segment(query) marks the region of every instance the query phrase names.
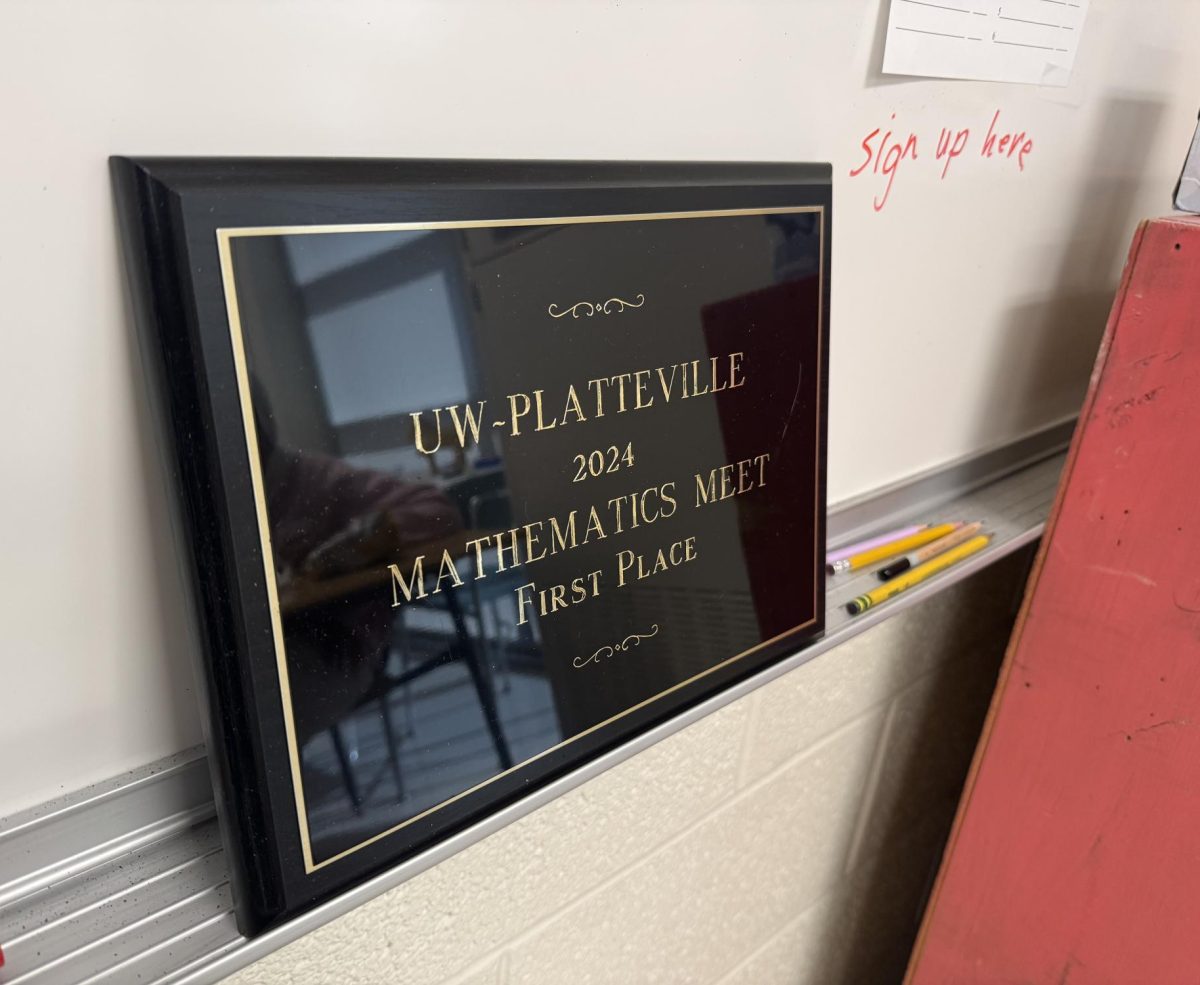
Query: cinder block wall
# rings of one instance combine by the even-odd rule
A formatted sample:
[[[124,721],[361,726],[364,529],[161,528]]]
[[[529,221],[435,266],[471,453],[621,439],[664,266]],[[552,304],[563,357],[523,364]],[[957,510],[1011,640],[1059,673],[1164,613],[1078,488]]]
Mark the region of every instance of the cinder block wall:
[[[237,985],[396,984],[408,985],[641,985],[647,983],[878,985],[899,981],[992,690],[1030,559],[1025,551],[880,625],[638,755],[449,860],[228,978]]]

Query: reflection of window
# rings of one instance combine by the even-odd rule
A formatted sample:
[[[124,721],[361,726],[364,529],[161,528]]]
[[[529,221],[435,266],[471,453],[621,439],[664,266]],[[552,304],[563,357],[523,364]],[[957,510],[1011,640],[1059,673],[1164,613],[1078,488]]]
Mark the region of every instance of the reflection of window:
[[[362,262],[378,258],[384,252],[413,244],[430,235],[432,231],[401,231],[395,232],[344,233],[290,236],[285,239],[295,279],[299,284],[309,284],[331,274],[347,270]]]
[[[385,290],[309,317],[309,329],[332,424],[339,425],[462,401],[470,395],[459,345],[455,313],[444,272],[435,270]]]

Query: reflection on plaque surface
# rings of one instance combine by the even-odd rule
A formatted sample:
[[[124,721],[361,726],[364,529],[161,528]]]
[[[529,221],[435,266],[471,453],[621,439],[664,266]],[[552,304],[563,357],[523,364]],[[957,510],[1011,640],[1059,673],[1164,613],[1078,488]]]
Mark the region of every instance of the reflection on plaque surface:
[[[240,918],[250,931],[406,858],[784,655],[822,630],[828,174],[825,166],[602,165],[406,162],[120,162],[114,164],[145,335],[161,373],[206,651],[218,770],[240,854]],[[177,212],[160,194],[182,188]]]

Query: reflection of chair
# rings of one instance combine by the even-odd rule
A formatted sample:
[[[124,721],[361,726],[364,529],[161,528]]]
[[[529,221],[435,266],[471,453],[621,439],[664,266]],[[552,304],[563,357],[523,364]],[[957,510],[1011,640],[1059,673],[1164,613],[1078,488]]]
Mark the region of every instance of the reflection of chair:
[[[494,679],[497,668],[503,676],[504,690],[508,690],[509,648],[502,636],[502,630],[508,628],[501,617],[501,601],[512,596],[524,579],[514,568],[496,573],[494,563],[484,562],[490,573],[483,579],[475,578],[475,557],[467,555],[458,562],[459,575],[469,588],[469,599],[459,599],[470,603],[465,615],[472,618],[478,628],[478,638],[487,669]],[[498,468],[464,478],[448,485],[443,490],[459,507],[471,530],[483,533],[509,530],[512,526],[512,511],[504,470]],[[529,623],[522,625],[515,618],[511,626],[513,639],[532,647],[533,641]],[[489,549],[482,553],[491,562],[496,552]],[[410,709],[410,695],[406,692],[405,699],[406,709]]]
[[[389,672],[390,659],[384,661],[373,681],[358,699],[357,709],[376,702],[380,710],[390,766],[397,789],[397,801],[405,797],[400,755],[400,734],[395,725],[389,698],[395,689],[404,687],[406,694],[412,682],[455,660],[461,660],[469,673],[501,770],[513,766],[512,755],[500,721],[492,677],[484,667],[467,627],[460,603],[462,591],[451,586],[443,586],[441,593],[408,604],[439,609],[450,616],[454,632],[444,649],[411,668],[407,666],[407,634],[403,624],[405,607],[397,609],[396,630],[402,640],[400,673]],[[361,811],[363,799],[339,725],[335,722],[329,730],[344,782],[355,812]]]
[[[474,553],[462,557],[458,563],[463,589],[443,584],[441,591],[399,607],[393,619],[393,649],[356,705],[357,709],[376,702],[381,715],[390,767],[399,799],[405,798],[400,753],[402,735],[413,736],[412,683],[452,661],[461,659],[471,679],[501,769],[508,769],[514,762],[498,715],[495,667],[503,667],[507,681],[508,655],[501,637],[500,601],[524,581],[518,572],[492,572],[483,580],[476,579]],[[511,509],[503,471],[498,469],[449,484],[442,490],[457,505],[472,531],[507,530],[511,525]],[[447,614],[454,630],[445,648],[412,667],[410,662],[415,645],[405,614],[417,607]],[[347,792],[357,813],[364,800],[354,774],[353,764],[338,724],[329,730]],[[397,728],[389,698],[398,687],[401,691],[406,722],[403,730]],[[514,636],[532,641],[529,625],[515,627]],[[473,637],[468,628],[468,618],[478,628]],[[398,673],[391,669],[393,653],[398,659]]]
[[[342,777],[356,814],[361,811],[363,799],[353,768],[353,762],[342,733],[340,723],[335,723],[328,729]],[[399,747],[386,694],[378,698],[387,747],[389,763],[397,789],[397,800],[405,797],[402,771],[399,756]]]
[[[368,660],[357,658],[357,643],[337,622],[320,619],[318,606],[290,613],[288,656],[294,721],[301,746],[306,745],[315,734],[326,733],[331,741],[342,779],[357,813],[361,804],[361,797],[352,768],[352,757],[339,723],[362,704],[361,695],[370,689],[375,673]]]
[[[526,580],[517,568],[502,572],[493,572],[483,581],[469,577],[470,573],[459,571],[469,578],[473,608],[480,627],[480,638],[491,666],[501,671],[504,690],[509,688],[508,676],[510,669],[508,646],[503,638],[500,600],[504,598],[513,599],[515,591]],[[470,526],[477,530],[502,530],[510,528],[512,519],[511,502],[507,489],[476,493],[469,501],[467,513]],[[512,626],[514,638],[532,645],[532,638],[528,622],[524,624],[515,619]],[[487,633],[485,615],[490,618],[493,633]],[[484,553],[494,556],[495,550]]]
[[[512,760],[499,718],[492,678],[480,658],[466,624],[461,604],[463,596],[461,590],[450,586],[444,586],[439,596],[429,595],[420,604],[443,609],[449,614],[454,628],[455,638],[444,652],[426,660],[411,669],[402,669],[398,675],[385,675],[386,690],[408,685],[420,677],[455,659],[462,660],[472,680],[501,767],[507,769],[512,765]],[[397,619],[403,620],[404,607],[400,608]]]
[[[504,491],[506,483],[506,476],[503,468],[497,467],[492,469],[484,470],[448,483],[442,488],[442,492],[455,503],[464,518],[470,518],[470,508],[472,500]],[[508,523],[506,514],[504,523]]]

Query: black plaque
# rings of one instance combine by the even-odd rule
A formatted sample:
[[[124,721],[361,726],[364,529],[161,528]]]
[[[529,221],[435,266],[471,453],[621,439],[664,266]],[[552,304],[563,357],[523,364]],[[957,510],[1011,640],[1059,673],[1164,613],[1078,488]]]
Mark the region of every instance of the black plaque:
[[[824,482],[830,184],[827,165],[664,164],[114,159],[114,172],[142,337],[157,379],[205,661],[212,753],[229,844],[237,861],[239,918],[249,933],[419,852],[791,652],[823,631]]]

